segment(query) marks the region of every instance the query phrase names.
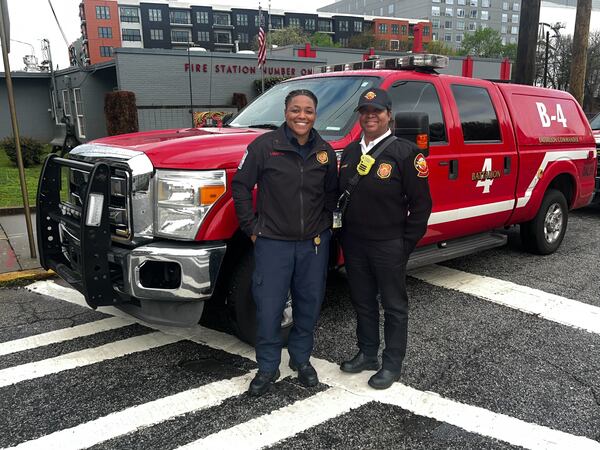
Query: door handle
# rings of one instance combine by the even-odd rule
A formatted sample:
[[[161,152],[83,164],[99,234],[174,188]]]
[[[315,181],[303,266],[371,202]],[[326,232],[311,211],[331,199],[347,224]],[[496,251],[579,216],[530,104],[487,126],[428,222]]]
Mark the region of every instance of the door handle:
[[[505,175],[510,174],[511,170],[511,157],[509,156],[505,156],[504,159],[504,173]]]
[[[440,161],[439,164],[441,166],[449,166],[448,178],[451,179],[457,179],[458,177],[458,160],[456,159],[450,159],[452,160],[444,161]]]

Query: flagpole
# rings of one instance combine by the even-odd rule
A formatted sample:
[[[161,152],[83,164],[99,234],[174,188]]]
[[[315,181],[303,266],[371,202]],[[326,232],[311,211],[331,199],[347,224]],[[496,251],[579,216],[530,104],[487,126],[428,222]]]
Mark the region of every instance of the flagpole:
[[[261,94],[264,94],[265,90],[264,85],[264,62],[261,63],[261,57],[260,59],[261,50],[260,46],[265,44],[264,43],[262,44],[259,43],[259,69],[261,72]],[[259,1],[259,27],[262,28],[264,24],[263,21],[262,9]],[[263,42],[265,38],[264,34],[263,34]],[[264,29],[263,27],[263,32],[264,33]]]

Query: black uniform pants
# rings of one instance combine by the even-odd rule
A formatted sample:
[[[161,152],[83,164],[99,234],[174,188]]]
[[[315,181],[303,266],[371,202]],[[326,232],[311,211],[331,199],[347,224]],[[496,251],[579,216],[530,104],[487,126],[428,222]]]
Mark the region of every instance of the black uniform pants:
[[[405,356],[407,343],[408,301],[405,282],[406,274],[406,260],[403,239],[375,241],[357,238],[345,232],[342,239],[346,270],[350,287],[351,299],[357,314],[357,337],[359,349],[367,355],[376,357],[380,344],[379,321],[379,303],[377,297],[378,291],[381,295],[384,314],[384,328],[385,348],[383,352],[383,367],[399,373]]]

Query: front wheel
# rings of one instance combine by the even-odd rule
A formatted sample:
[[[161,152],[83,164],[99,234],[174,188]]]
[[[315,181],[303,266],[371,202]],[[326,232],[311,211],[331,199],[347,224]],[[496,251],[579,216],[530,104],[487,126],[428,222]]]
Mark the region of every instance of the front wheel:
[[[568,218],[568,211],[567,202],[563,193],[554,189],[550,189],[546,193],[539,209],[534,219],[529,222],[521,224],[520,229],[522,243],[525,249],[533,253],[544,255],[553,253],[558,249],[562,242],[567,228]]]
[[[230,279],[226,300],[227,308],[231,327],[236,335],[242,340],[253,346],[256,344],[256,306],[252,294],[252,277],[254,269],[254,261],[253,248],[249,248],[240,258],[234,269]],[[285,346],[287,344],[289,333],[293,324],[292,311],[292,303],[291,294],[288,293],[286,304],[281,321],[281,336]]]

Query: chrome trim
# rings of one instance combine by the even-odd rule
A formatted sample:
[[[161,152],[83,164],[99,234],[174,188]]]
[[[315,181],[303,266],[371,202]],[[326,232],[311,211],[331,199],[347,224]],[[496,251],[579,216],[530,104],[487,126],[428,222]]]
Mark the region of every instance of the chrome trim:
[[[123,272],[125,276],[125,292],[141,300],[145,299],[167,301],[178,301],[201,300],[208,298],[212,295],[216,282],[216,278],[226,251],[226,244],[191,248],[189,243],[179,245],[171,243],[154,243],[133,249],[127,256],[123,268]],[[171,262],[179,264],[181,268],[181,285],[175,289],[167,289],[147,288],[141,285],[139,273],[141,267],[148,261]]]

